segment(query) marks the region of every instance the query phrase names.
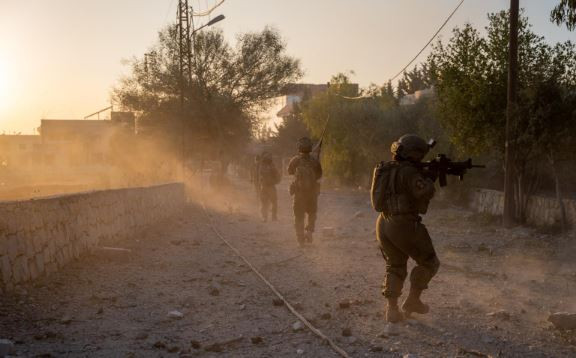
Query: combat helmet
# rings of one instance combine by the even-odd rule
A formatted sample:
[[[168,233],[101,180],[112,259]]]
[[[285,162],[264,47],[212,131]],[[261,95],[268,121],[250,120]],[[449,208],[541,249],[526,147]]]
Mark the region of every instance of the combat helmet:
[[[431,144],[427,143],[424,139],[416,135],[412,134],[406,134],[401,137],[396,141],[392,143],[391,151],[395,160],[405,160],[409,161],[418,162],[422,160],[430,150]]]
[[[297,142],[298,151],[302,153],[310,153],[312,150],[313,144],[310,138],[306,137],[301,137]]]

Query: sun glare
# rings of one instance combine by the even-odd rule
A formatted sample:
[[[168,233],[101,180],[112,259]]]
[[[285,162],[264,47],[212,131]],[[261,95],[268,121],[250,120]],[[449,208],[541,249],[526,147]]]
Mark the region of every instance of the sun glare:
[[[8,99],[10,83],[10,72],[7,64],[4,59],[0,58],[0,108],[5,108],[8,104]]]

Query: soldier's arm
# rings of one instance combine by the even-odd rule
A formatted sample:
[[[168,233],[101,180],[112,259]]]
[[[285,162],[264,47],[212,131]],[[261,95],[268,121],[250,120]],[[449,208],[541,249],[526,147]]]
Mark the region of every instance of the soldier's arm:
[[[279,183],[281,180],[282,176],[280,172],[273,163],[272,166],[274,178],[274,182],[276,183]]]
[[[298,157],[293,157],[290,161],[288,166],[288,170],[287,170],[289,175],[294,175],[295,173],[298,162]]]
[[[315,162],[315,166],[316,178],[318,180],[322,178],[323,174],[323,170],[321,165],[319,161],[316,160]]]
[[[417,168],[413,167],[408,167],[403,169],[403,174],[408,191],[414,199],[419,200],[431,200],[435,192],[434,181],[430,178],[422,174]]]

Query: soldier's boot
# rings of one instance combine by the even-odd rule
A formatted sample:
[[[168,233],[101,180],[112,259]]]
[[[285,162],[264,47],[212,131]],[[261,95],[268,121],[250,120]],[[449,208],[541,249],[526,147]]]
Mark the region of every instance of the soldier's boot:
[[[408,296],[401,307],[408,317],[412,313],[425,314],[429,312],[429,306],[423,303],[420,299],[421,293],[422,295],[423,290],[411,287]]]
[[[305,232],[305,236],[306,242],[311,243],[313,242],[313,232],[309,230],[306,230]]]
[[[386,315],[386,321],[390,323],[396,323],[401,321],[404,320],[404,315],[398,306],[398,298],[388,298],[387,300]]]
[[[305,246],[305,238],[303,237],[297,236],[297,241],[300,248],[301,246],[301,248]]]

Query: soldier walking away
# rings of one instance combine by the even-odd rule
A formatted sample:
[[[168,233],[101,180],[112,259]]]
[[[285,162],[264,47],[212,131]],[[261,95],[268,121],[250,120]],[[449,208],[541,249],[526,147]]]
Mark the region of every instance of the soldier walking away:
[[[273,221],[277,221],[277,196],[276,185],[280,182],[281,177],[273,162],[271,154],[264,151],[261,156],[260,163],[258,169],[258,175],[259,195],[260,199],[262,219],[265,223],[268,219],[269,208],[271,208],[271,217]]]
[[[259,154],[254,157],[254,161],[251,168],[250,175],[251,183],[253,184],[256,195],[258,200],[260,199],[260,193],[259,176],[259,172],[261,157]]]
[[[293,197],[293,202],[294,222],[297,240],[300,246],[303,246],[305,242],[311,243],[313,239],[313,234],[317,216],[317,205],[320,188],[319,180],[322,176],[322,168],[318,159],[314,158],[311,154],[313,145],[311,140],[306,137],[302,137],[297,143],[299,154],[291,159],[288,168],[288,174],[294,176],[294,180],[290,187],[290,193]],[[306,214],[307,216],[307,223],[305,224]]]
[[[409,134],[403,136],[391,145],[393,160],[380,163],[374,170],[371,192],[372,206],[381,213],[377,221],[377,239],[386,263],[386,272],[382,293],[387,300],[386,320],[391,323],[399,322],[412,313],[427,314],[430,308],[419,299],[438,269],[440,264],[427,229],[422,223],[420,214],[425,214],[435,191],[434,187],[435,175],[418,165],[429,151],[430,145],[423,139],[415,135]],[[402,312],[398,306],[398,300],[401,295],[404,283],[407,276],[407,262],[410,257],[417,263],[410,273],[410,291],[402,306]]]

